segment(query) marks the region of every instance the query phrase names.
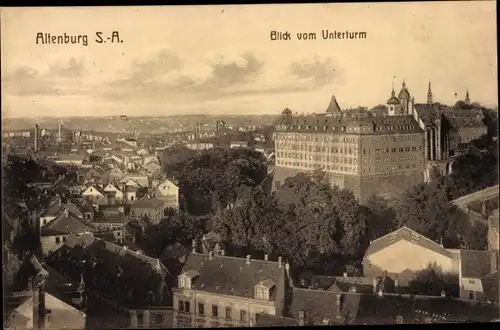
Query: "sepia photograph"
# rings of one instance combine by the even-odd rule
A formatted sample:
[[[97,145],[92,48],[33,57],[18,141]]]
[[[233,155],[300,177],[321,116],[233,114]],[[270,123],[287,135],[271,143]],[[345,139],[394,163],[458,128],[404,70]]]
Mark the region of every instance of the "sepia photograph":
[[[82,7],[0,7],[1,57],[3,329],[144,329],[492,323],[500,322],[497,26],[496,1],[414,1],[410,2]]]

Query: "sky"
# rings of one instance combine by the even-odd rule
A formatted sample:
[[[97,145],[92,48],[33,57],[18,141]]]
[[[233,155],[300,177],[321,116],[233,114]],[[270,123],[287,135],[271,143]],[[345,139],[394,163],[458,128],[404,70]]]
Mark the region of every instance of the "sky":
[[[492,107],[497,106],[498,92],[497,78],[496,11],[495,1],[414,3],[305,4],[127,7],[1,8],[2,115],[7,117],[70,116],[148,116],[192,114],[278,114],[286,107],[297,113],[324,112],[333,94],[343,109],[360,106],[372,107],[387,102],[394,83],[397,94],[404,79],[416,102],[425,102],[428,84],[431,80],[435,101],[450,104],[463,99],[468,88],[472,100]],[[49,33],[53,35],[88,35],[88,44],[36,44],[37,33]],[[347,39],[325,40],[321,37],[323,30],[334,31],[366,32],[366,39]],[[99,30],[107,38],[116,30],[122,42],[96,43],[96,34]],[[289,32],[292,40],[270,40],[271,31]],[[298,40],[297,33],[316,33],[316,40]]]

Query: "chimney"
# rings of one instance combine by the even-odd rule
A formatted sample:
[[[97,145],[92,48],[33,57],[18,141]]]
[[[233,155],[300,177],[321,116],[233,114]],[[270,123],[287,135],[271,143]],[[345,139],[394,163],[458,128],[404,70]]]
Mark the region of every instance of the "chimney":
[[[246,264],[250,264],[250,260],[251,256],[250,255],[246,255]]]
[[[290,267],[288,262],[286,263],[285,264],[285,269],[288,273]]]
[[[267,261],[268,261],[268,254],[265,254],[264,256],[264,260]]]
[[[341,294],[337,294],[336,299],[336,316],[337,318],[341,318]]]
[[[280,257],[282,256],[278,257],[278,268],[281,268],[282,266],[282,257]]]
[[[399,284],[398,278],[397,277],[394,281],[394,288],[396,293],[398,292]]]
[[[344,272],[343,275],[343,277],[347,277],[347,272]]]
[[[64,212],[65,217],[68,217],[69,213],[67,207],[66,209],[65,207]]]
[[[305,324],[305,312],[303,311],[299,311],[298,315],[299,317],[299,326],[304,326]]]
[[[223,256],[225,255],[225,250],[223,249],[220,250],[220,255]]]
[[[196,253],[197,246],[196,241],[194,238],[192,241],[192,253]]]
[[[58,205],[61,206],[62,206],[62,200],[61,196],[58,196]]]
[[[209,256],[209,260],[212,260],[213,258],[213,252],[211,251],[209,251],[208,256]]]
[[[377,286],[378,282],[377,278],[373,278],[372,282],[373,288],[373,293],[376,293],[377,291]]]
[[[41,283],[37,284],[33,282],[33,290],[32,294],[33,302],[33,329],[45,329],[45,293],[43,279]]]
[[[31,291],[33,290],[33,277],[29,277],[28,280],[28,290]]]

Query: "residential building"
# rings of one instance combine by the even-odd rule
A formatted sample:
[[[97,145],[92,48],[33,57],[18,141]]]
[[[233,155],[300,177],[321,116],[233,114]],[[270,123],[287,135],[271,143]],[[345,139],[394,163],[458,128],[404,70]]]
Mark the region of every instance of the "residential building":
[[[165,207],[173,209],[177,211],[179,208],[179,188],[172,180],[166,179],[154,188],[154,196],[159,199],[165,201]]]
[[[80,235],[85,234],[92,234],[93,229],[85,224],[66,209],[59,212],[56,217],[47,223],[41,225],[40,233],[41,249],[44,256],[48,255],[61,247],[66,241],[68,236],[72,234]]]
[[[187,148],[193,150],[208,150],[214,148],[214,144],[212,143],[189,143],[185,145],[186,147]]]
[[[117,211],[111,212],[104,212],[100,211],[95,215],[94,219],[91,225],[97,231],[93,234],[97,237],[104,237],[108,238],[112,241],[120,244],[124,241],[124,237],[125,215],[122,213]]]
[[[55,158],[55,163],[60,164],[69,165],[82,166],[85,159],[86,158],[82,155],[78,154],[60,154],[56,160]]]
[[[127,175],[123,177],[120,181],[121,185],[141,187],[149,187],[149,177],[146,175],[141,175],[127,174]]]
[[[283,264],[281,258],[276,262],[268,260],[266,255],[265,260],[253,260],[249,255],[245,258],[230,257],[223,254],[215,255],[211,252],[204,254],[193,251],[188,257],[186,263],[178,277],[178,288],[174,290],[174,327],[219,327],[223,326],[238,327],[255,325],[256,314],[263,313],[271,315],[284,315],[285,303],[289,264]]]
[[[140,221],[146,217],[150,221],[154,224],[158,224],[163,220],[166,202],[163,200],[150,196],[152,195],[147,195],[132,203],[130,207],[130,213],[129,217],[130,221]]]
[[[248,142],[246,141],[233,141],[230,143],[230,147],[231,149],[236,148],[244,148],[248,147]]]
[[[83,288],[77,283],[70,283],[50,267],[45,264],[41,264],[36,257],[32,256],[23,262],[23,265],[16,274],[16,282],[13,286],[14,291],[12,295],[7,298],[8,304],[4,307],[7,313],[7,318],[4,322],[4,327],[8,329],[30,328],[43,329],[86,329],[86,315],[82,307],[82,294]]]
[[[97,185],[91,185],[82,193],[82,197],[83,197],[92,203],[96,205],[108,205],[109,203],[108,195],[104,190],[104,189]]]
[[[386,272],[392,278],[398,278],[400,285],[406,285],[414,276],[416,272],[425,268],[430,264],[435,264],[440,267],[443,272],[459,274],[459,261],[460,257],[452,251],[446,249],[441,245],[427,238],[413,230],[407,227],[403,227],[371,242],[364,256],[363,263],[364,275],[370,277],[376,277],[381,276]],[[408,255],[413,256],[408,259]]]
[[[499,210],[497,207],[492,213],[489,217],[488,220],[488,247],[490,250],[494,250],[498,251],[499,249]]]
[[[483,282],[484,278],[488,279],[488,276],[492,274],[498,273],[498,251],[484,251],[462,250],[460,252],[460,272],[459,276],[460,288],[460,296],[462,299],[475,300],[485,300],[485,295],[489,295],[488,290],[495,290],[498,294],[498,278],[497,276],[496,288],[492,287],[484,287]]]
[[[113,183],[109,183],[103,190],[106,192],[114,192],[114,199],[115,203],[120,204],[124,201],[124,195],[122,191],[114,184]]]
[[[86,288],[88,305],[90,309],[98,305],[98,309],[94,308],[94,313],[101,312],[101,316],[96,318],[94,327],[105,324],[107,328],[166,328],[171,327],[172,311],[172,296],[171,287],[176,282],[167,269],[159,260],[106,241],[94,237],[84,236],[70,236],[64,247],[59,250],[50,261],[54,268],[60,268],[72,278],[82,278],[79,266],[79,260],[84,260],[88,264],[93,266],[83,273],[83,280]]]

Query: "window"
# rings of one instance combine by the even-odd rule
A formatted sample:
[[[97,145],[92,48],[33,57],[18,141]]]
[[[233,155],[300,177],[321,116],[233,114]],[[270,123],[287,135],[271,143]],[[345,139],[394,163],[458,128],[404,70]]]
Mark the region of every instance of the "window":
[[[231,315],[232,311],[230,307],[226,307],[226,319],[230,320],[232,317]]]
[[[179,304],[178,309],[179,311],[184,312],[185,310],[185,302],[183,300],[179,300]]]
[[[184,311],[186,312],[190,312],[190,303],[187,301],[185,301],[184,304]]]
[[[47,222],[44,218],[43,223],[44,226]]]
[[[473,280],[469,280],[469,284],[475,284],[475,281]]]
[[[143,325],[144,321],[144,315],[142,313],[138,313],[137,316],[138,326],[141,327]]]
[[[240,310],[240,321],[242,321],[246,322],[247,318],[247,312],[244,310]]]
[[[55,241],[57,245],[58,244],[60,243],[60,237],[56,236],[58,237],[55,237]]]
[[[185,279],[181,277],[180,279],[179,277],[179,287],[185,287],[186,283],[185,285]]]
[[[217,317],[218,317],[218,306],[216,305],[212,305],[212,316]]]
[[[199,303],[198,306],[198,314],[203,315],[204,315],[204,303]]]
[[[471,290],[470,292],[469,290],[469,300],[475,300],[475,291]]]
[[[63,242],[66,242],[67,240],[67,239],[64,235],[63,237]]]
[[[157,325],[163,325],[164,320],[163,316],[164,315],[160,313],[156,313],[154,319],[154,323]]]
[[[396,323],[399,324],[403,324],[403,317],[400,315],[399,314],[396,318]]]

